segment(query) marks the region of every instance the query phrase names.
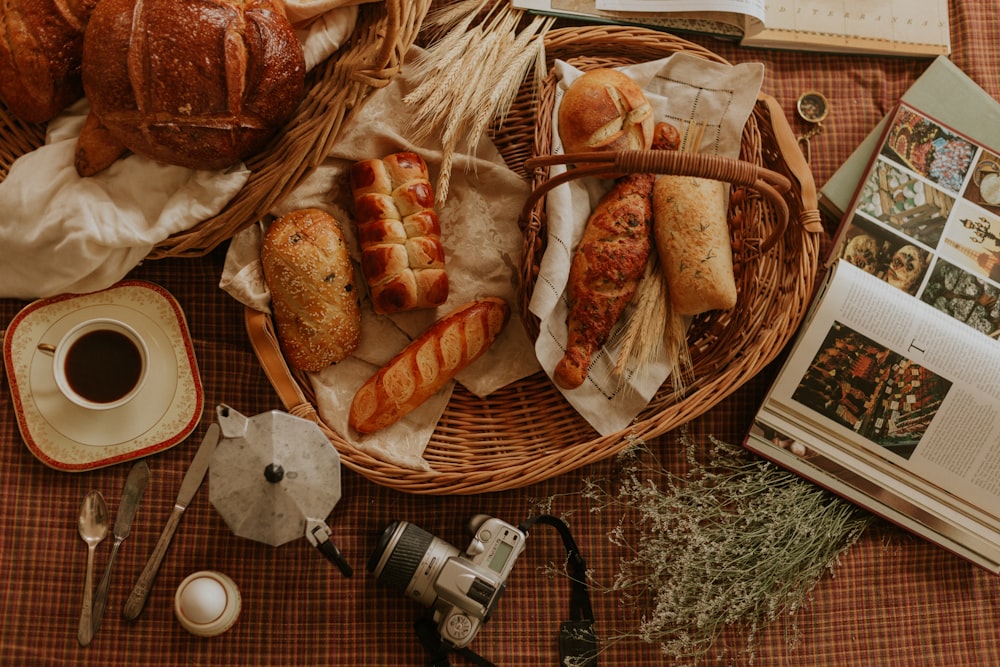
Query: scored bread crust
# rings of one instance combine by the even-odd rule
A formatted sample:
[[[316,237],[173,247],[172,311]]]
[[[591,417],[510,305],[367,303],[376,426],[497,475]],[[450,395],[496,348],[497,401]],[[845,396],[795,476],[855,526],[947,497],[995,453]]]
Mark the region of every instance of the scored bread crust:
[[[358,161],[351,166],[350,177],[358,239],[361,250],[361,267],[370,291],[374,310],[381,314],[436,307],[447,301],[449,286],[439,220],[433,207],[434,196],[426,164],[418,154],[411,152],[398,152],[382,158]]]
[[[101,0],[94,10],[84,38],[82,74],[83,86],[94,112],[117,141],[134,152],[161,162],[197,169],[223,169],[261,150],[292,114],[305,94],[305,62],[301,44],[279,0]]]
[[[409,344],[357,390],[350,408],[349,425],[361,434],[371,433],[397,422],[441,389],[460,372],[477,359],[492,345],[509,320],[510,308],[506,301],[497,297],[486,297],[463,305],[440,319]]]
[[[654,128],[654,114],[648,99],[639,85],[626,74],[610,68],[599,68],[584,73],[569,86],[560,103],[558,114],[559,134],[565,153],[600,151],[647,150],[652,146]]]
[[[302,371],[319,371],[346,358],[356,349],[360,339],[361,319],[353,268],[341,227],[334,217],[319,209],[302,209],[288,214],[273,222],[265,235],[261,253],[261,260],[266,282],[271,293],[273,315],[282,350],[289,364]]]
[[[83,91],[80,72],[85,28],[98,0],[1,0],[0,5],[0,99],[14,115],[25,121],[39,123],[48,121],[68,106],[83,96]]]

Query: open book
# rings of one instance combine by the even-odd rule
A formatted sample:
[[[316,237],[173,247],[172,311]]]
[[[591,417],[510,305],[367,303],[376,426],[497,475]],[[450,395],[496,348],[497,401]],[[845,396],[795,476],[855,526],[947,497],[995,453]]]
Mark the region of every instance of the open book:
[[[797,339],[762,406],[746,447],[995,573],[1000,573],[1000,159],[997,148],[981,145],[902,103],[888,120],[876,152],[834,242],[830,270]]]
[[[642,25],[659,29],[705,33],[738,40],[745,46],[816,51],[921,56],[949,54],[950,44],[947,0],[789,0],[572,0],[510,0],[513,7],[541,13],[603,22]]]

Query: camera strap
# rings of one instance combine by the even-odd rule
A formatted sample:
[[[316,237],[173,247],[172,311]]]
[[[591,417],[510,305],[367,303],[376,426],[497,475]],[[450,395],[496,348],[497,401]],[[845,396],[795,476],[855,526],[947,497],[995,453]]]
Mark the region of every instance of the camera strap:
[[[560,534],[567,552],[567,568],[571,584],[570,599],[570,619],[561,623],[559,638],[560,665],[571,664],[583,667],[597,667],[597,637],[593,627],[595,621],[586,580],[586,564],[568,527],[564,521],[551,515],[538,515],[527,520],[518,527],[526,535],[534,525],[539,523],[554,527]],[[416,620],[415,627],[419,640],[430,656],[429,667],[450,667],[448,655],[451,651],[460,655],[479,667],[497,667],[489,661],[466,647],[457,648],[442,641],[432,617],[428,615]]]

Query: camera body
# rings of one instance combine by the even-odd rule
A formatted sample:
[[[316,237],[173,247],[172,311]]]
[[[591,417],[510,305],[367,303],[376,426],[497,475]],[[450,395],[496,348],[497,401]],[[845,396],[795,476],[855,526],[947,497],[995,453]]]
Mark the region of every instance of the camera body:
[[[432,609],[434,622],[443,641],[457,648],[462,648],[473,640],[482,624],[487,621],[504,590],[510,573],[517,558],[524,551],[526,535],[516,527],[499,519],[478,514],[468,523],[473,538],[465,553],[415,525],[404,521],[394,521],[385,529],[366,567],[375,575],[378,582],[403,593],[408,597]]]

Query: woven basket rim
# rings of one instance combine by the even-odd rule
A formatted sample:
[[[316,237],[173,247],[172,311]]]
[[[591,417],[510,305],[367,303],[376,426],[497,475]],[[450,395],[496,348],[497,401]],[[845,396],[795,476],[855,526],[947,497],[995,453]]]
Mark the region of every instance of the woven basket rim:
[[[294,374],[295,391],[279,393],[289,412],[316,421],[340,453],[344,465],[379,485],[414,494],[464,495],[507,490],[539,482],[611,456],[626,448],[631,438],[653,438],[700,415],[723,400],[776,357],[796,329],[808,304],[818,266],[820,235],[799,223],[818,217],[818,212],[802,203],[803,186],[812,187],[811,174],[793,170],[786,163],[780,145],[796,145],[785,120],[759,100],[743,134],[751,154],[741,156],[785,174],[794,183],[787,197],[792,222],[778,243],[740,287],[766,302],[759,313],[750,309],[738,314],[718,314],[697,318],[691,328],[692,356],[714,367],[682,400],[676,400],[667,384],[629,428],[607,436],[599,436],[566,401],[542,371],[480,399],[458,385],[423,455],[431,470],[413,470],[390,463],[354,446],[321,420],[308,378]],[[549,68],[554,58],[577,60],[579,65],[620,64],[658,58],[683,50],[721,63],[726,61],[706,49],[663,32],[622,26],[553,29],[545,38]],[[545,152],[543,123],[536,117],[545,101],[535,97],[527,81],[506,120],[495,129],[494,141],[510,168],[531,180],[544,177],[524,170],[525,159]],[[521,271],[521,310],[529,323],[526,307],[543,242],[543,200],[538,212],[526,226]],[[747,204],[768,215],[758,198]],[[287,366],[267,372],[291,374]],[[756,336],[749,344],[743,334]]]

